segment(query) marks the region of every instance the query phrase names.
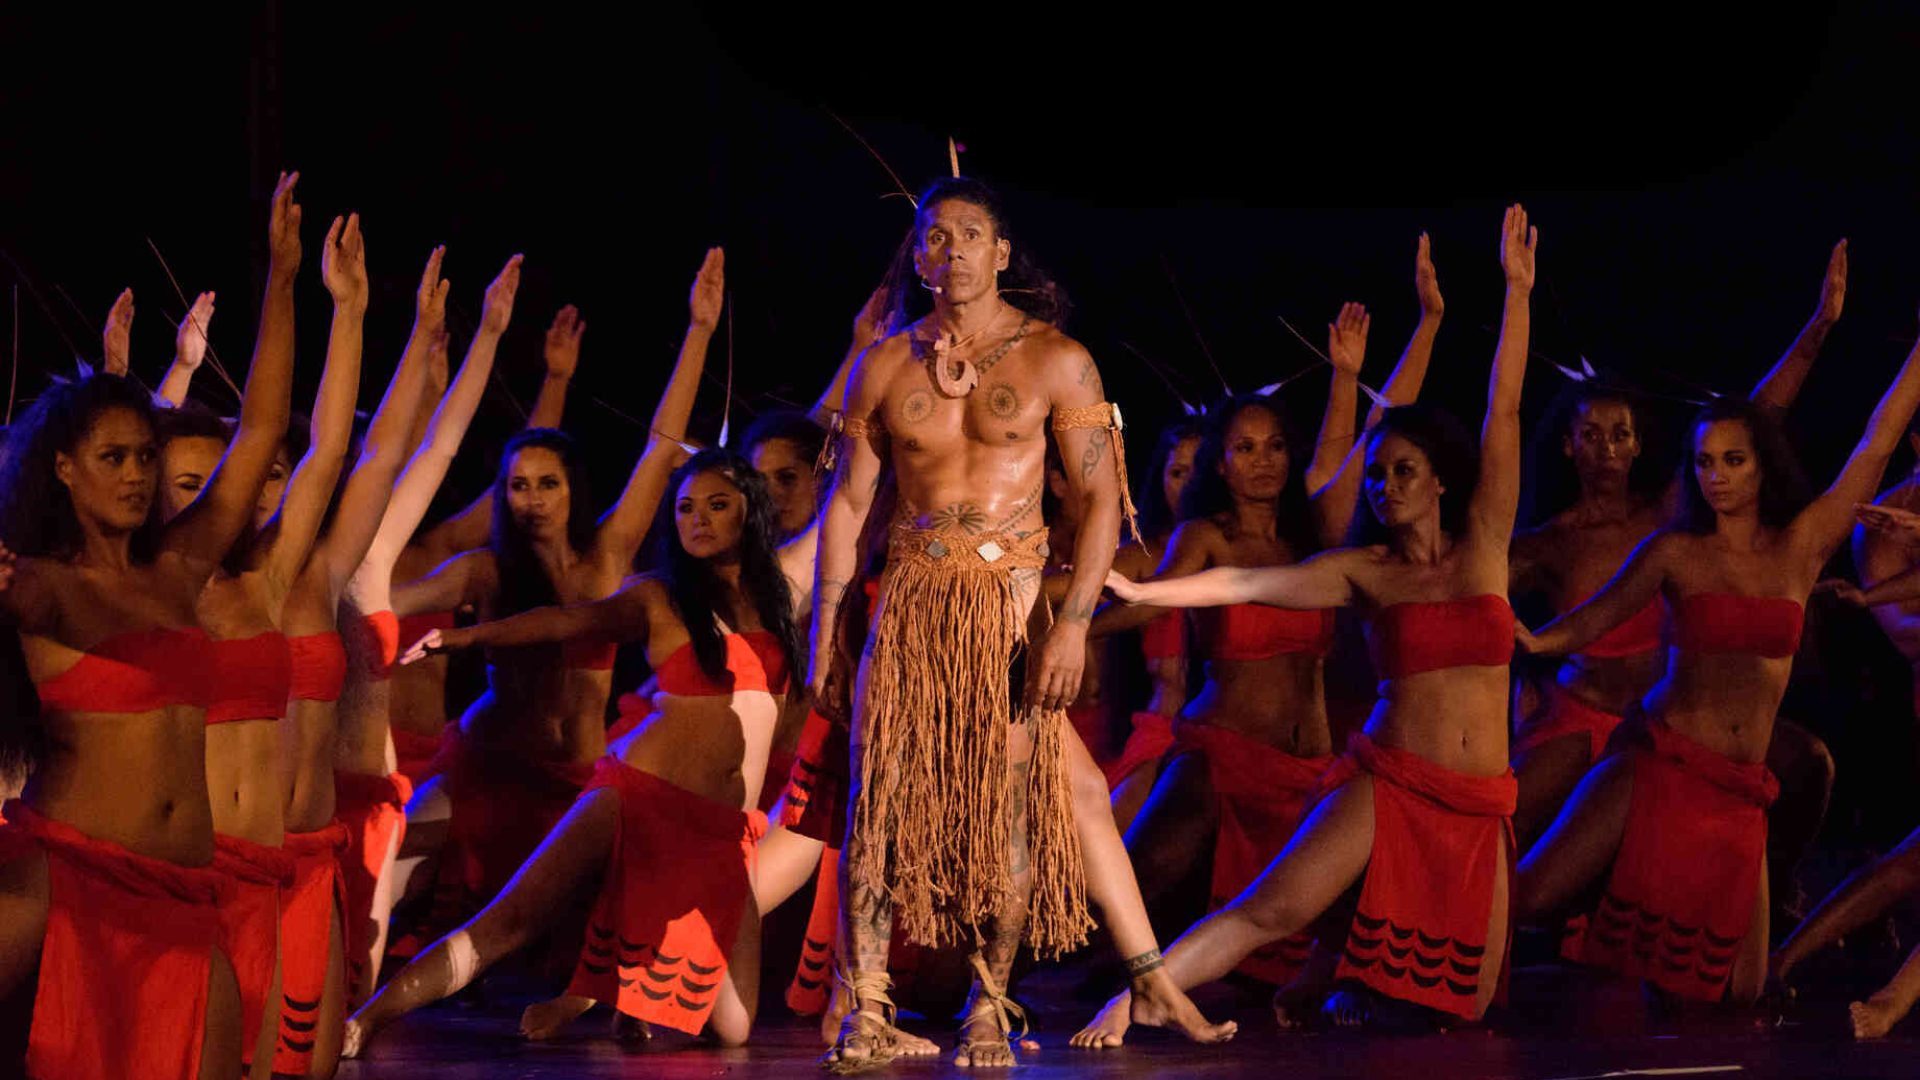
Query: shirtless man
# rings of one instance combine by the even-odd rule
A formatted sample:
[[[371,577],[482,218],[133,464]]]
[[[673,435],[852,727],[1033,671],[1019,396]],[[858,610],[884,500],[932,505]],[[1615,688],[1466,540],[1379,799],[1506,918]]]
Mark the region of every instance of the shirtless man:
[[[976,980],[954,1064],[973,1067],[1013,1065],[1006,981],[1022,938],[1043,956],[1078,945],[1090,926],[1068,777],[1073,737],[1062,712],[1080,688],[1089,618],[1118,543],[1121,511],[1112,408],[1103,403],[1100,376],[1087,350],[1045,320],[1051,289],[1037,289],[1039,317],[1000,298],[1000,279],[1015,259],[993,192],[975,181],[957,179],[938,183],[919,200],[911,269],[934,297],[933,312],[869,349],[850,375],[838,469],[822,517],[815,599],[812,688],[822,694],[835,618],[857,565],[857,541],[885,463],[893,465],[901,508],[892,528],[888,567],[855,687],[849,829],[842,868],[855,1002],[827,1064],[837,1067],[928,1050],[889,1024],[886,966],[895,913],[912,940],[933,944],[972,939]],[[1048,535],[1040,508],[1048,427],[1066,464],[1067,497],[1080,505],[1071,581],[1057,612],[1037,603]],[[1156,954],[1128,961],[1137,983],[1162,991]],[[1024,652],[1025,689],[1014,702],[1008,674]]]

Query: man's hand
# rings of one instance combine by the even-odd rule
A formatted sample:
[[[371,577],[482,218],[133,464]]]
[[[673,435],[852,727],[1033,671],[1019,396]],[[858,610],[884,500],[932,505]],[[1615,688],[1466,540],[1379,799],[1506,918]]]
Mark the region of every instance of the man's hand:
[[[124,376],[128,373],[130,365],[130,329],[134,314],[133,290],[129,287],[117,297],[108,314],[103,333],[103,371],[108,374]]]
[[[1082,619],[1055,622],[1030,661],[1026,699],[1028,705],[1050,712],[1066,708],[1078,696],[1085,664],[1088,623]]]

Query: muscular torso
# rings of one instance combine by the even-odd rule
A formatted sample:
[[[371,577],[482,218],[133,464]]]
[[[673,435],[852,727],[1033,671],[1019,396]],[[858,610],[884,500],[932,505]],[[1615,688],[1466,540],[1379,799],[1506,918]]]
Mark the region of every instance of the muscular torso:
[[[1656,508],[1647,505],[1624,517],[1600,520],[1576,506],[1542,527],[1515,536],[1513,550],[1516,589],[1535,587],[1543,591],[1557,616],[1579,605],[1605,585],[1623,565],[1636,547],[1661,525]],[[1657,648],[1636,655],[1620,657],[1596,657],[1578,653],[1564,658],[1555,679],[1571,695],[1606,712],[1622,715],[1658,681],[1664,669],[1664,652]]]
[[[205,711],[184,705],[137,715],[47,711],[43,717],[49,739],[48,751],[29,779],[22,797],[41,813],[143,855],[191,866],[205,865],[213,856],[213,828],[207,793]],[[43,559],[22,559],[13,589],[20,593],[20,638],[33,681],[46,682],[79,662],[86,650],[116,634],[157,629],[190,629],[196,626],[191,591],[183,587],[181,568],[171,556],[162,556],[158,563],[115,574],[98,573]]]
[[[1291,754],[1308,757],[1329,754],[1333,748],[1325,707],[1322,658],[1312,653],[1288,653],[1257,660],[1206,659],[1206,684],[1181,714],[1184,720],[1207,723],[1243,734]],[[1299,557],[1286,543],[1273,537],[1235,535],[1228,520],[1193,522],[1189,527],[1206,555],[1202,568],[1217,566],[1257,567],[1293,564]],[[1200,609],[1193,612],[1194,637],[1189,649],[1199,657],[1219,632],[1221,609]]]

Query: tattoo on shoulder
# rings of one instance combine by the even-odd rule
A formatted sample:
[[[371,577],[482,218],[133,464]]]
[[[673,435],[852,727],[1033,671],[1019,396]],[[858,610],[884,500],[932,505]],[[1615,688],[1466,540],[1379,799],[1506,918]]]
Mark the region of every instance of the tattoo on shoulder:
[[[1091,477],[1105,455],[1110,441],[1109,433],[1106,428],[1095,428],[1091,432],[1086,449],[1082,456],[1080,474],[1083,481]]]
[[[1077,378],[1078,385],[1085,386],[1090,385],[1099,386],[1099,378],[1096,365],[1091,356],[1087,356],[1084,360]]]

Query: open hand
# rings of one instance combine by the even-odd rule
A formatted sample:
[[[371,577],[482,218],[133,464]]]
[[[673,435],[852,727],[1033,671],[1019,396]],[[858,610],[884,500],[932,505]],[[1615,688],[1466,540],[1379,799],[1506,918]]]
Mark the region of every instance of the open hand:
[[[1345,303],[1335,321],[1329,324],[1328,356],[1336,371],[1346,375],[1357,377],[1363,364],[1367,337],[1370,326],[1370,316],[1363,304]]]
[[[486,290],[482,320],[482,331],[497,335],[503,334],[510,322],[514,301],[520,281],[523,256],[515,253],[508,261],[500,273]]]
[[[692,324],[708,331],[717,329],[725,297],[724,249],[717,247],[708,249],[690,293],[690,312]]]
[[[464,628],[432,629],[406,650],[398,660],[401,665],[408,665],[438,654],[467,647],[470,643],[468,631]]]
[[[175,361],[187,370],[195,370],[203,361],[208,349],[208,331],[215,307],[215,292],[208,291],[198,295],[189,311],[177,327]]]
[[[1825,594],[1832,595],[1852,606],[1865,608],[1867,604],[1865,592],[1856,583],[1840,578],[1830,578],[1819,581],[1812,591],[1816,595]]]
[[[1025,703],[1028,707],[1050,712],[1065,709],[1079,695],[1086,658],[1086,641],[1088,625],[1085,621],[1063,621],[1054,623],[1036,653],[1030,658]]]
[[[1848,266],[1848,241],[1843,238],[1834,245],[1822,284],[1819,305],[1816,316],[1817,321],[1829,325],[1837,322],[1843,311],[1847,284]]]
[[[1505,213],[1500,254],[1503,271],[1510,287],[1531,289],[1535,280],[1535,257],[1537,245],[1537,228],[1529,226],[1527,213],[1521,204],[1513,204]]]
[[[1907,544],[1920,546],[1920,514],[1893,507],[1858,502],[1855,506],[1854,513],[1857,523],[1871,530],[1880,532]]]
[[[343,220],[337,217],[333,220],[324,242],[322,254],[322,279],[337,305],[365,307],[368,299],[369,287],[364,255],[364,246],[357,213],[352,213]]]
[[[577,367],[581,338],[586,328],[585,320],[579,318],[578,309],[569,303],[558,311],[546,335],[544,352],[547,374],[550,378],[571,380]]]
[[[281,172],[272,199],[269,233],[270,265],[273,273],[289,278],[297,272],[302,256],[300,230],[302,210],[293,197],[299,177],[298,172]]]
[[[1520,650],[1529,655],[1539,655],[1541,651],[1541,645],[1538,638],[1517,616],[1514,620],[1514,636],[1516,645]]]
[[[103,332],[103,373],[124,376],[128,373],[130,365],[130,329],[134,314],[133,290],[129,287],[119,294],[109,312]]]
[[[856,317],[853,326],[853,340],[856,346],[863,349],[884,336],[886,328],[885,324],[891,299],[890,290],[883,284],[872,292]]]
[[[429,339],[444,327],[446,305],[451,283],[440,276],[446,249],[442,244],[434,248],[426,264],[417,290],[416,311],[417,332],[429,335]]]
[[[1110,569],[1104,583],[1105,588],[1121,601],[1128,604],[1139,603],[1143,595],[1140,585],[1116,571]]]
[[[1430,255],[1430,239],[1428,233],[1422,232],[1417,243],[1415,269],[1415,279],[1416,291],[1423,314],[1427,316],[1438,316],[1444,312],[1444,301],[1437,282],[1437,275]]]

